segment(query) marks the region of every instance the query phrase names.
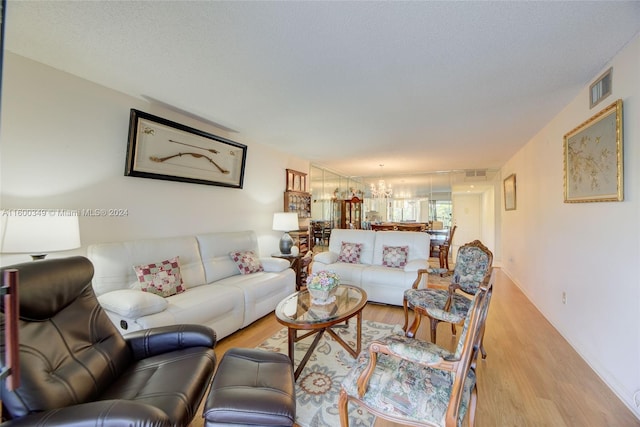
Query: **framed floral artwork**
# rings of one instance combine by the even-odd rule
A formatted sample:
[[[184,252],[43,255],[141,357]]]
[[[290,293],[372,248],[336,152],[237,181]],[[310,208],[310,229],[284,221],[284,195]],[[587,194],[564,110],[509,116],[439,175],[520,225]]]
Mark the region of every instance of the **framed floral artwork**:
[[[623,201],[623,152],[622,99],[613,103],[568,133],[564,137],[564,203],[617,201]]]

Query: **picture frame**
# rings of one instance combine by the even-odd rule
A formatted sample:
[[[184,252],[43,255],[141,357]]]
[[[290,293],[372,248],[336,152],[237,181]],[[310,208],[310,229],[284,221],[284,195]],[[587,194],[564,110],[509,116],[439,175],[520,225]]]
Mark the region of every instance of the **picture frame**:
[[[138,110],[131,108],[125,171],[125,176],[139,177],[236,188],[243,188],[247,149],[246,145]]]
[[[623,201],[623,153],[622,100],[617,100],[569,132],[564,135],[564,203],[572,203],[619,201]]]
[[[505,210],[508,211],[512,210],[516,210],[516,174],[512,174],[503,180]]]

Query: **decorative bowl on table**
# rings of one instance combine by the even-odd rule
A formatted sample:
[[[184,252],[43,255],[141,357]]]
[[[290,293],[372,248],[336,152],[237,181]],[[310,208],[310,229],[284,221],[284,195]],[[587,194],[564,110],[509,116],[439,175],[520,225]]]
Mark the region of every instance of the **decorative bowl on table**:
[[[340,283],[340,279],[338,275],[331,271],[319,271],[321,272],[314,273],[307,278],[307,287],[308,291],[311,296],[311,303],[318,305],[322,305],[329,304],[335,301],[336,298],[334,294],[336,288]]]

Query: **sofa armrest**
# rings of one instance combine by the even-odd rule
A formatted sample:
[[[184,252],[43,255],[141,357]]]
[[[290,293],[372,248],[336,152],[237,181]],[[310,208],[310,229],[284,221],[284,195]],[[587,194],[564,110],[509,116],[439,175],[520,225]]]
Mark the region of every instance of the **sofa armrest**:
[[[272,257],[267,258],[261,258],[260,260],[263,266],[264,271],[269,272],[280,272],[285,270],[289,268],[291,264],[287,259],[278,258]]]
[[[418,270],[425,269],[429,269],[429,267],[428,260],[424,259],[416,259],[409,261],[404,267],[404,271],[407,272],[417,272]]]
[[[180,349],[192,347],[203,347],[214,348],[216,343],[216,336],[215,331],[208,327],[203,325],[187,324],[182,324],[153,328],[132,332],[123,337],[133,352],[134,359],[138,360]]]
[[[313,257],[313,262],[318,262],[324,264],[332,264],[336,262],[338,258],[338,254],[336,253],[325,251],[326,252],[321,252],[317,254]]]
[[[165,309],[168,304],[166,299],[158,295],[140,290],[128,289],[122,289],[105,293],[97,297],[100,304],[104,309],[117,314],[123,317],[133,319],[161,312]]]
[[[125,425],[168,427],[172,425],[171,421],[165,412],[153,406],[144,403],[126,400],[104,400],[69,406],[32,414],[2,423],[2,427],[21,427],[36,426],[48,427],[61,426],[94,427],[98,425],[105,427],[119,427]]]

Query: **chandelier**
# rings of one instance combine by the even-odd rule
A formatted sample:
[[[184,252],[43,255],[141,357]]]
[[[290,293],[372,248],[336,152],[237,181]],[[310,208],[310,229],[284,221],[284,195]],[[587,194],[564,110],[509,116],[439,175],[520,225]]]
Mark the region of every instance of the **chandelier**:
[[[372,198],[390,198],[392,194],[392,188],[390,184],[387,186],[384,179],[380,179],[377,186],[371,182],[370,189]],[[384,165],[380,163],[381,171]]]

